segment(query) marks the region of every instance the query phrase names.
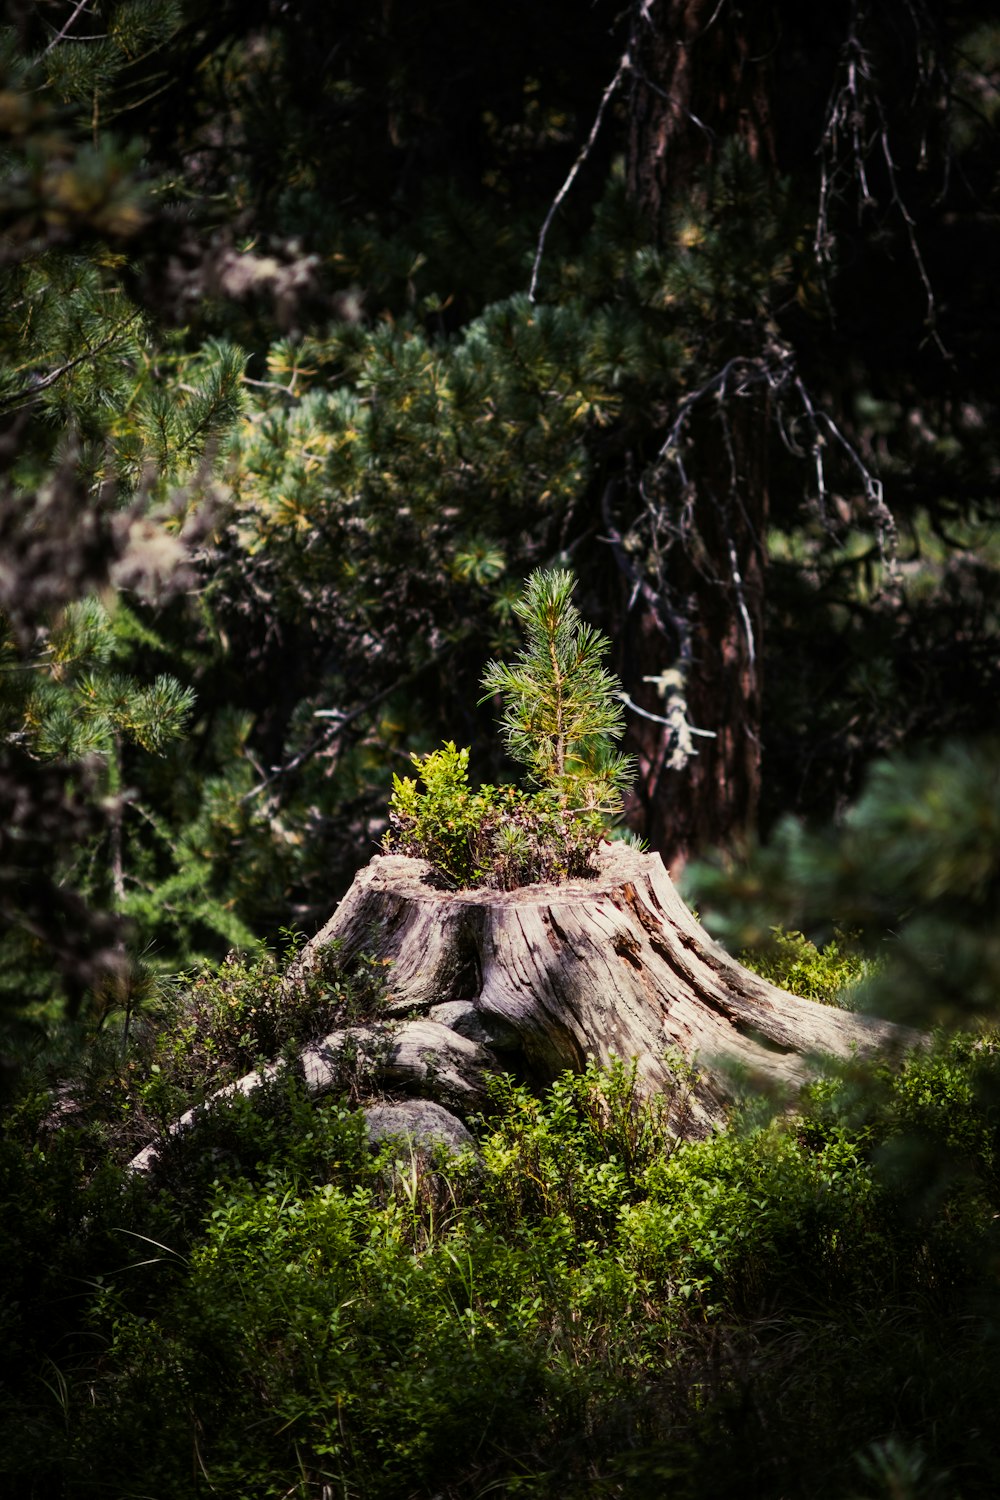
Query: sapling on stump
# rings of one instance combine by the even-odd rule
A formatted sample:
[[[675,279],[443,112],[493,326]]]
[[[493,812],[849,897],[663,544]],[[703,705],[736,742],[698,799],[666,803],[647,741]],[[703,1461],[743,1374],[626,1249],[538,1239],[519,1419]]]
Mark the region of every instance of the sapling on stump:
[[[390,1013],[446,1024],[522,1075],[541,1083],[588,1060],[635,1059],[639,1077],[650,1091],[673,1085],[677,1058],[696,1067],[697,1077],[685,1123],[690,1134],[701,1134],[722,1122],[733,1095],[750,1079],[791,1097],[810,1076],[820,1055],[843,1057],[906,1040],[906,1034],[887,1023],[819,1005],[782,991],[744,968],[707,936],[674,888],[658,856],[607,839],[609,817],[620,811],[635,767],[613,748],[623,729],[620,683],[603,666],[609,643],[581,619],[571,600],[574,578],[566,571],[533,573],[515,610],[526,631],[526,644],[512,665],[490,662],[482,682],[487,695],[502,700],[501,730],[511,756],[525,766],[536,793],[507,807],[507,823],[496,824],[497,789],[444,796],[446,765],[467,773],[467,754],[451,746],[417,763],[427,787],[422,795],[413,780],[397,778],[386,854],[360,873],[343,903],[303,957],[336,940],[346,961],[367,949],[389,965]],[[521,865],[510,859],[512,822],[520,837]],[[479,1092],[473,1069],[470,1098]]]
[[[344,966],[362,958],[384,964],[389,992],[379,1015],[303,1049],[300,1067],[314,1093],[337,1086],[344,1049],[367,1066],[375,1088],[426,1099],[462,1118],[483,1109],[488,1073],[503,1068],[541,1087],[563,1070],[632,1059],[646,1091],[676,1090],[679,1062],[688,1076],[689,1096],[677,1124],[689,1136],[703,1135],[723,1124],[733,1098],[750,1085],[792,1101],[823,1059],[911,1045],[915,1035],[891,1023],[836,1009],[787,993],[743,967],[708,936],[677,893],[658,855],[609,838],[609,819],[621,808],[632,765],[613,748],[623,726],[617,682],[603,667],[606,639],[582,622],[571,602],[572,575],[558,572],[533,575],[516,610],[526,627],[527,644],[512,666],[490,663],[482,685],[503,700],[502,730],[510,753],[526,766],[534,791],[468,785],[468,753],[452,745],[415,760],[422,782],[396,776],[385,851],[362,870],[328,923],[305,948],[286,978],[295,986],[332,942]],[[252,1075],[230,1087],[249,1091],[263,1075]]]
[[[524,766],[534,791],[527,793],[510,786],[470,788],[468,781],[469,752],[450,743],[424,757],[412,756],[425,790],[421,792],[414,778],[394,776],[389,832],[382,845],[385,851],[428,858],[442,884],[507,888],[586,874],[611,817],[620,811],[635,769],[632,759],[615,751],[614,744],[624,730],[620,684],[602,665],[609,646],[604,635],[583,622],[571,599],[573,579],[569,571],[534,572],[514,610],[526,629],[526,645],[512,665],[491,661],[482,679],[487,699],[498,695],[502,702],[501,730],[510,755]]]
[[[526,644],[512,666],[494,661],[487,666],[482,683],[487,692],[481,702],[498,695],[502,702],[501,732],[512,757],[527,768],[530,779],[539,786],[551,788],[563,806],[585,812],[618,813],[635,773],[635,760],[612,749],[624,730],[621,684],[602,664],[608,650],[607,638],[582,620],[571,600],[574,579],[567,570],[532,573],[514,610],[526,629]]]

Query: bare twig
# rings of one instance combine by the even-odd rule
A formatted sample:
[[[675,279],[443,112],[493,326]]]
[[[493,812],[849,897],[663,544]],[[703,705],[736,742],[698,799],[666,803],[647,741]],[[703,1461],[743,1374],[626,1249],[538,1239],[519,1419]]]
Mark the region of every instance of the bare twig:
[[[892,155],[887,125],[880,99],[875,99],[881,125],[880,136],[883,156],[889,177],[893,201],[905,225],[911,254],[924,290],[926,299],[926,322],[932,339],[942,356],[950,361],[953,357],[944,344],[936,328],[936,303],[933,288],[917,240],[915,222],[900,193],[897,180],[895,163]]]
[[[634,702],[626,692],[622,691],[615,695],[630,709],[645,719],[671,727],[675,726],[677,720],[673,717],[666,717],[652,713]],[[688,724],[687,729],[690,734],[706,738],[717,738],[717,732],[697,728]],[[644,681],[657,684],[661,682],[661,677],[643,677]]]
[[[895,571],[896,529],[892,514],[885,501],[883,485],[833,418],[815,402],[797,370],[793,349],[783,343],[775,343],[767,352],[755,358],[736,356],[681,402],[657,456],[672,465],[685,492],[691,483],[684,460],[683,447],[685,429],[695,407],[714,394],[722,401],[727,395],[742,396],[753,386],[765,385],[775,399],[774,405],[779,415],[778,430],[789,452],[803,457],[802,446],[792,437],[791,426],[796,414],[788,398],[793,391],[811,434],[807,450],[814,466],[817,500],[825,510],[830,493],[825,464],[825,447],[830,437],[842,448],[860,477],[869,512],[875,524],[881,555],[891,575]],[[727,444],[734,493],[739,499],[735,462],[725,420],[723,437]],[[735,387],[729,382],[738,375]]]
[[[693,742],[695,737],[717,739],[717,732],[694,727],[688,719],[687,684],[687,664],[680,663],[654,676],[646,676],[642,679],[657,688],[664,702],[665,716],[654,715],[633,704],[632,707],[644,717],[663,724],[671,731],[669,737],[664,737],[658,755],[657,779],[664,768],[674,771],[682,770],[690,760],[699,754]]]
[[[332,718],[336,714],[336,720],[300,752],[283,765],[275,769],[241,798],[242,803],[251,801],[277,781],[291,774],[337,740],[348,726],[369,713],[393,694],[413,684],[428,670],[453,652],[457,643],[451,641],[448,646],[435,653],[418,668],[398,679],[362,704],[341,715],[335,710],[317,710],[315,716]]]
[[[671,633],[683,641],[688,633],[687,621],[669,610],[669,626],[664,617],[666,602],[663,597],[644,576],[632,561],[624,547],[623,539],[611,513],[611,499],[618,482],[613,480],[606,485],[601,500],[602,518],[606,535],[602,539],[610,545],[617,564],[630,587],[629,611],[633,608],[640,594],[660,633],[669,640]]]
[[[815,466],[818,502],[824,507],[829,493],[824,464],[825,433],[835,440],[849,458],[860,477],[869,511],[875,525],[880,555],[890,575],[894,577],[897,567],[897,530],[892,513],[885,501],[882,481],[874,474],[839,426],[827,412],[817,408],[801,377],[796,373],[794,377],[794,387],[799,396],[812,432],[811,452]]]
[[[728,542],[732,580],[737,599],[738,608],[746,635],[749,669],[754,681],[756,676],[756,657],[755,638],[750,615],[746,602],[742,576],[740,572],[736,550],[731,538],[727,538]]]
[[[679,404],[675,418],[659,450],[659,458],[673,462],[685,487],[689,482],[680,447],[683,431],[692,409],[714,392],[725,395],[730,376],[739,371],[741,379],[734,394],[741,397],[753,385],[764,383],[774,390],[786,380],[788,372],[786,365],[791,358],[791,351],[783,346],[779,349],[780,361],[773,366],[765,357],[734,356],[718,371]]]
[[[830,205],[852,178],[857,183],[859,220],[866,210],[876,207],[878,201],[869,182],[867,164],[872,151],[879,150],[888,179],[891,205],[903,222],[910,252],[926,298],[926,323],[932,340],[944,359],[952,359],[936,328],[937,307],[935,294],[918,241],[915,220],[901,192],[885,106],[876,85],[874,72],[859,32],[859,8],[855,2],[842,55],[842,72],[830,95],[820,148],[820,186],[813,251],[821,268],[831,262],[835,236],[830,226]],[[921,83],[925,89],[929,85],[930,73],[922,68]],[[842,139],[848,163],[842,166]]]
[[[68,33],[80,15],[88,9],[90,0],[79,0],[79,2],[57,35],[55,35],[43,51],[41,55],[45,57],[62,41],[66,39]]]
[[[611,513],[611,499],[617,482],[613,481],[606,486],[602,496],[602,514],[606,535],[603,539],[611,546],[614,557],[631,590],[629,611],[641,596],[660,634],[668,641],[672,638],[676,641],[676,664],[657,675],[642,679],[657,687],[665,701],[666,715],[659,715],[641,707],[623,692],[618,695],[635,713],[652,722],[662,724],[672,732],[661,748],[661,761],[673,770],[682,769],[689,759],[697,754],[692,742],[692,736],[715,737],[715,732],[696,728],[689,723],[687,716],[686,680],[691,660],[691,627],[687,617],[669,606],[669,594],[665,586],[656,589],[629,557]]]
[[[539,235],[528,294],[529,301],[535,303],[537,285],[546,238],[556,213],[569,191],[579,171],[589,156],[600,130],[606,108],[626,73],[631,67],[630,55],[627,49],[619,61],[615,75],[605,90],[589,135],[564,182],[552,202]]]
[[[299,400],[301,396],[293,389],[294,379],[292,384],[285,386],[277,382],[255,379],[245,375],[241,376],[242,383],[253,388],[273,391],[293,400]]]

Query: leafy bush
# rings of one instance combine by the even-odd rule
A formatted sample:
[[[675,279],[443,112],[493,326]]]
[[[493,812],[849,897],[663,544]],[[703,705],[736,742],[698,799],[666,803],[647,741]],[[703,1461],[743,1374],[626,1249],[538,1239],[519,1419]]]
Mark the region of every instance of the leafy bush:
[[[217,969],[206,966],[185,982],[172,1031],[161,1036],[159,1045],[194,1082],[211,1076],[234,1077],[278,1056],[286,1046],[311,1041],[348,1022],[377,1011],[384,992],[383,971],[379,963],[363,957],[346,972],[334,944],[319,951],[305,973],[296,967],[294,944],[281,957],[267,950],[250,957],[231,952]]]
[[[605,832],[605,820],[599,812],[565,807],[550,790],[529,794],[509,785],[470,788],[468,781],[468,751],[449,743],[423,757],[412,756],[426,790],[420,792],[416,779],[394,775],[390,815],[391,830],[383,843],[384,850],[428,859],[443,878],[460,888],[481,885],[502,889],[589,874],[594,851]]]
[[[805,998],[842,1008],[850,1008],[851,993],[875,970],[873,962],[852,951],[842,933],[820,948],[801,933],[774,926],[766,942],[759,947],[742,951],[739,961],[770,982]]]
[[[216,970],[206,966],[168,986],[159,980],[149,995],[100,996],[100,1006],[84,1020],[75,1046],[38,1059],[57,1067],[62,1080],[43,1113],[50,1127],[71,1120],[78,1128],[89,1159],[101,1160],[110,1141],[125,1159],[163,1133],[182,1113],[233,1081],[359,1018],[377,1016],[385,994],[384,965],[363,955],[347,970],[340,961],[335,943],[320,951],[306,972],[296,967],[294,941],[282,956],[263,949],[252,955],[229,954]],[[351,1060],[345,1053],[344,1088],[352,1086]],[[44,1089],[45,1068],[35,1065],[38,1086]]]
[[[847,1075],[818,1084],[802,1118],[684,1145],[673,1132],[690,1081],[682,1068],[664,1100],[644,1101],[627,1064],[562,1077],[541,1100],[510,1080],[496,1080],[490,1115],[478,1124],[479,1160],[450,1164],[367,1149],[361,1117],[336,1099],[312,1105],[291,1080],[275,1082],[253,1108],[242,1098],[211,1116],[154,1191],[127,1184],[107,1165],[89,1179],[70,1124],[45,1146],[31,1145],[30,1110],[9,1118],[0,1153],[7,1203],[1,1246],[8,1267],[0,1308],[17,1378],[0,1389],[0,1470],[17,1494],[68,1494],[83,1476],[99,1476],[102,1494],[180,1500],[192,1494],[192,1466],[207,1493],[260,1496],[346,1494],[365,1500],[495,1493],[555,1496],[819,1497],[897,1493],[874,1479],[908,1471],[924,1477],[903,1493],[989,1495],[999,1456],[991,1410],[997,1372],[989,1268],[997,1254],[995,1152],[999,1074],[995,1042],[964,1039],[916,1056],[855,1098]],[[948,1190],[913,1195],[904,1143],[919,1139],[951,1160]]]

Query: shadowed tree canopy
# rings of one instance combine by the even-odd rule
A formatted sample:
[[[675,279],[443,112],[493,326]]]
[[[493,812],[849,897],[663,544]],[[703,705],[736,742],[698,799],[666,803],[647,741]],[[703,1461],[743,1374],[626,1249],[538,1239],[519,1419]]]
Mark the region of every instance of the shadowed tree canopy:
[[[711,844],[737,846],[786,810],[829,816],[856,791],[871,757],[906,744],[990,728],[997,704],[996,401],[995,331],[997,34],[990,7],[846,1],[814,14],[787,3],[529,7],[174,4],[108,0],[97,7],[16,5],[4,38],[4,379],[0,415],[15,446],[10,513],[25,517],[54,474],[81,487],[81,513],[137,505],[154,515],[158,563],[114,572],[106,660],[76,654],[68,683],[50,651],[60,600],[5,644],[5,725],[23,752],[72,768],[85,747],[49,731],[90,673],[146,693],[169,678],[192,709],[178,737],[151,750],[126,735],[101,772],[128,793],[79,848],[54,851],[50,878],[131,919],[168,965],[294,923],[315,928],[383,834],[392,770],[448,735],[472,746],[485,776],[510,775],[476,686],[482,661],[512,644],[512,603],[533,568],[571,564],[581,581],[581,606],[612,640],[638,783],[626,817],[673,868]],[[182,586],[164,586],[166,556],[187,567]],[[47,713],[28,689],[44,675]]]
[[[826,812],[855,788],[867,757],[930,729],[938,704],[928,686],[957,668],[969,687],[954,708],[964,727],[987,725],[993,575],[942,551],[946,533],[969,558],[995,501],[988,419],[996,393],[963,305],[982,299],[990,252],[983,214],[992,199],[979,67],[990,33],[971,13],[959,24],[941,8],[839,6],[814,19],[791,6],[658,4],[610,17],[593,10],[576,37],[589,103],[563,90],[565,51],[525,22],[539,74],[517,72],[516,29],[497,37],[489,106],[471,120],[454,168],[434,155],[442,114],[401,105],[386,138],[422,157],[421,174],[400,173],[393,217],[335,228],[341,258],[365,294],[362,324],[332,340],[321,377],[278,358],[299,392],[323,379],[337,384],[336,412],[298,406],[288,431],[250,449],[251,467],[286,462],[289,482],[315,422],[337,450],[327,466],[349,501],[297,499],[307,571],[320,564],[327,535],[358,556],[323,614],[322,643],[338,618],[335,652],[317,664],[317,700],[350,716],[359,705],[358,680],[384,693],[411,733],[465,719],[468,740],[485,736],[462,690],[483,638],[497,640],[516,580],[537,563],[572,557],[594,613],[615,641],[642,773],[629,819],[674,866],[694,850],[742,840],[792,798],[803,811]],[[341,758],[370,716],[285,753],[295,707],[265,709],[266,759],[283,772],[268,788],[282,804],[315,756]],[[314,590],[300,574],[271,640],[316,641]],[[948,651],[954,609],[966,612],[969,654]],[[384,594],[351,603],[351,579],[371,570]],[[958,223],[978,226],[968,258],[955,259]],[[394,333],[364,329],[379,305],[393,309]],[[415,255],[387,276],[388,245]],[[468,236],[499,223],[488,250]],[[462,170],[475,148],[478,187]],[[428,64],[421,98],[435,98]],[[943,518],[960,503],[957,533]]]

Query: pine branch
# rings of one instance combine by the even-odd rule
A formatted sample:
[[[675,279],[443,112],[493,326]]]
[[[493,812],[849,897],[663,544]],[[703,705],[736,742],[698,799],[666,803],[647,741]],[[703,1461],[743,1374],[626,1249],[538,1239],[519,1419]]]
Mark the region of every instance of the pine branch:
[[[96,346],[90,347],[74,358],[25,387],[0,400],[0,413],[22,409],[32,404],[37,397],[86,361],[94,358],[105,348],[112,344],[118,336],[140,318],[141,313],[137,310],[116,325]]]

